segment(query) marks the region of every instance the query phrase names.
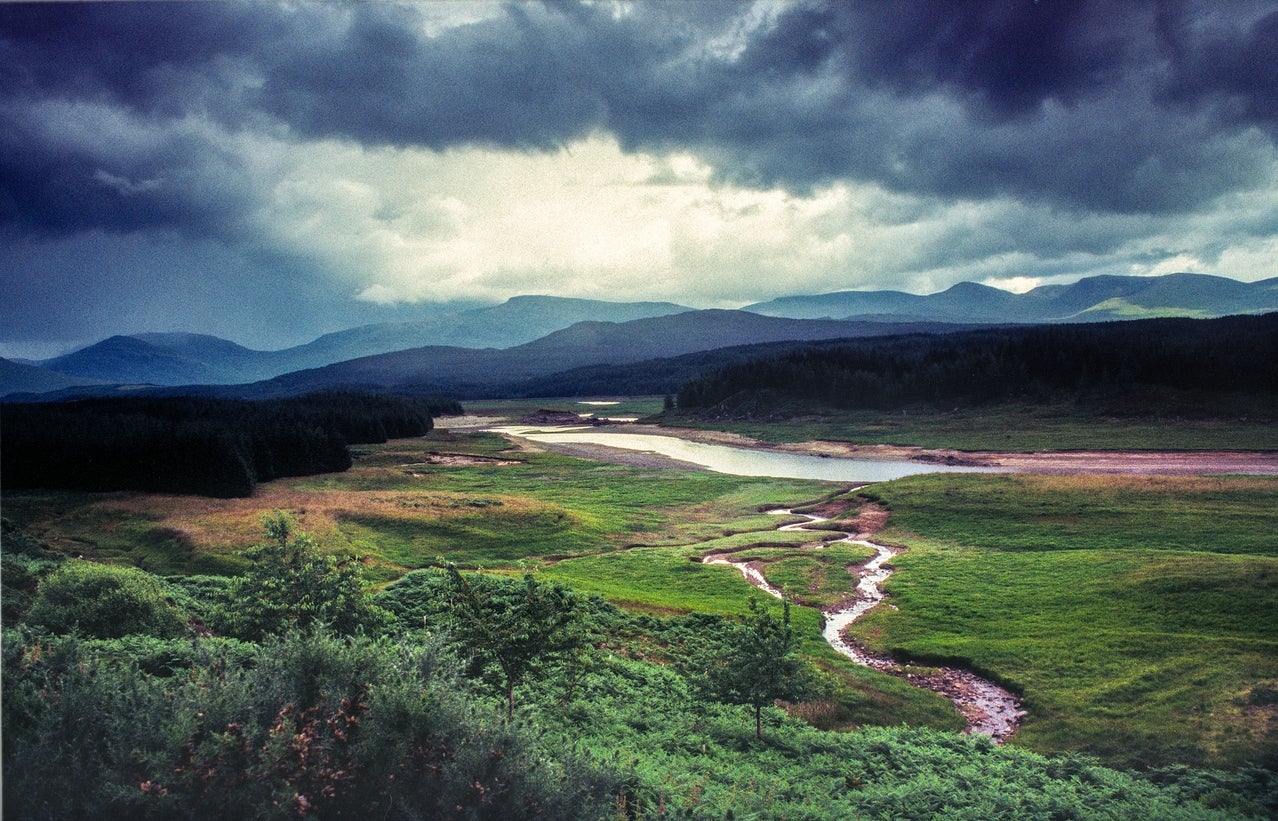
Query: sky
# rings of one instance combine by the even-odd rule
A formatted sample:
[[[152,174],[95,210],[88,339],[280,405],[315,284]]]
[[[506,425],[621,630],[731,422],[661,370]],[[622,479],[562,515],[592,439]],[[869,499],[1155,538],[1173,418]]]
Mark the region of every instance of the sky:
[[[1278,275],[1278,3],[1241,0],[854,0],[850,2],[632,2],[471,3],[0,3],[0,356],[48,357],[113,334],[163,330],[211,333],[261,350],[300,344],[331,330],[538,294],[623,301],[662,300],[697,307],[736,307],[782,295],[885,289],[932,293],[969,280],[1017,291],[1098,274],[1147,275],[1187,271],[1254,281]]]

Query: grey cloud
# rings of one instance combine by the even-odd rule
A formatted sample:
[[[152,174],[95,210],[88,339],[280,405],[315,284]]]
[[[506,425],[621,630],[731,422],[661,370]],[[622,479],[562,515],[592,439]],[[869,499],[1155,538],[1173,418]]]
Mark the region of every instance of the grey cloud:
[[[42,105],[31,100],[0,101],[0,222],[13,232],[55,235],[96,228],[125,232],[159,227],[203,237],[238,232],[246,204],[253,198],[256,181],[245,167],[243,158],[222,146],[195,123],[160,119],[140,119],[128,112],[90,104]]]
[[[774,24],[747,33],[733,57],[706,53],[705,42],[729,34],[747,8],[739,4],[635,4],[627,17],[607,5],[513,4],[488,19],[428,36],[413,5],[98,4],[0,9],[0,75],[16,92],[5,110],[6,132],[16,133],[30,109],[20,102],[52,98],[104,102],[152,119],[213,118],[232,129],[285,126],[295,135],[442,149],[467,143],[542,150],[606,129],[632,149],[692,149],[712,161],[727,180],[805,189],[843,179],[871,180],[899,190],[950,198],[1011,196],[1073,208],[1123,212],[1180,212],[1255,181],[1274,160],[1278,16],[1222,12],[1223,6],[1131,0],[1119,3],[897,1],[881,3],[796,3],[783,6]],[[74,225],[65,200],[71,185],[97,173],[94,159],[39,144],[28,132],[4,146],[5,217],[37,212]],[[118,208],[123,224],[146,218],[141,203],[101,202],[91,196],[81,210],[90,224]],[[159,179],[161,168],[102,169],[122,179]],[[155,212],[183,220],[182,206],[157,198]],[[178,148],[150,165],[189,160]]]
[[[213,240],[194,240],[160,232],[126,234],[89,231],[55,239],[10,241],[0,259],[0,306],[4,307],[0,331],[0,350],[8,344],[52,343],[67,348],[95,341],[112,334],[163,331],[211,333],[253,347],[271,349],[304,343],[323,333],[367,323],[415,319],[447,307],[435,304],[389,307],[354,301],[348,288],[317,280],[307,266],[289,258],[232,247]]]
[[[1196,15],[1176,14],[1180,7],[1170,3],[1160,19],[1160,31],[1173,56],[1171,75],[1162,90],[1166,99],[1190,106],[1210,105],[1221,118],[1236,125],[1253,125],[1266,131],[1273,137],[1278,135],[1278,11],[1265,1],[1209,6]]]
[[[1209,103],[1171,102],[1165,88],[1179,54],[1162,36],[1154,4],[1002,3],[929,4],[910,2],[801,7],[752,45],[738,65],[737,93],[711,99],[699,138],[728,176],[801,186],[850,178],[876,181],[895,189],[950,198],[1009,196],[1066,207],[1107,211],[1169,213],[1192,209],[1230,190],[1268,184],[1275,156],[1273,139],[1259,137],[1243,119],[1221,120]],[[639,129],[658,131],[661,123],[648,122]]]

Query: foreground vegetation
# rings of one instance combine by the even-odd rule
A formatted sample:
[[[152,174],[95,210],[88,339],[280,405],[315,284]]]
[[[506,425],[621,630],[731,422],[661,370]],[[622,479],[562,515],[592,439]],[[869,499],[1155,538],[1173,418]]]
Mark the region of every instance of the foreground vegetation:
[[[244,499],[33,491],[6,494],[5,509],[35,537],[8,528],[4,535],[5,793],[23,817],[341,814],[355,807],[393,817],[936,817],[1247,817],[1278,813],[1274,770],[1275,653],[1275,479],[922,476],[858,490],[815,482],[752,479],[692,471],[647,471],[513,449],[499,436],[435,433],[363,448],[345,473],[274,481]],[[962,660],[1022,692],[1031,715],[1009,749],[951,734],[962,725],[948,701],[837,657],[819,638],[819,606],[842,598],[865,551],[848,544],[813,550],[821,535],[774,532],[783,519],[759,511],[808,500],[851,520],[868,497],[892,512],[883,539],[908,545],[889,588],[898,610],[878,610],[857,629],[867,644],[920,661]],[[740,550],[792,593],[793,651],[808,679],[776,708],[755,706],[714,683],[713,664],[697,648],[728,648],[737,626],[751,624],[750,589],[736,572],[695,561],[717,550]],[[570,641],[514,677],[459,617],[450,565],[482,595],[520,596],[525,573],[571,606]],[[262,531],[262,514],[290,510],[297,522],[287,528]],[[118,570],[64,558],[76,554],[144,570]],[[77,610],[100,598],[117,609]],[[290,553],[300,529],[306,550]],[[1097,762],[1142,768],[1122,773]]]
[[[83,563],[74,559],[45,580],[29,617],[3,634],[5,813],[26,818],[344,817],[357,812],[392,818],[724,818],[728,817],[891,818],[1155,817],[1200,819],[1258,817],[1278,808],[1274,774],[1253,768],[1230,773],[1163,768],[1138,777],[1077,758],[1051,759],[949,734],[899,728],[828,734],[768,705],[775,696],[820,697],[825,687],[798,672],[778,619],[765,604],[745,625],[707,616],[654,619],[544,583],[432,570],[414,572],[372,599],[351,597],[353,577],[320,560],[306,536],[294,537],[276,514],[244,578],[235,581],[169,580],[170,596],[156,595],[157,580],[141,572],[95,571],[97,588],[58,576]],[[226,633],[227,638],[167,637],[141,628],[110,638],[124,593],[140,606]],[[239,608],[248,586],[278,582],[272,608],[246,624]],[[10,531],[24,558],[50,560],[44,547]],[[79,628],[68,636],[51,615],[74,608]],[[500,631],[475,616],[475,606],[503,619]],[[757,645],[766,649],[756,664],[739,667]],[[79,597],[50,596],[72,584]],[[770,660],[789,665],[774,676]],[[760,688],[740,687],[760,675]]]

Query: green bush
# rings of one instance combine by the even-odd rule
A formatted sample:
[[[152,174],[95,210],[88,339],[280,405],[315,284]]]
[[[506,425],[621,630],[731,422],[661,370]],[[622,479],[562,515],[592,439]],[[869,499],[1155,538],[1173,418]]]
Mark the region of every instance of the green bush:
[[[521,724],[505,721],[498,710],[476,701],[456,674],[460,662],[435,644],[397,644],[360,637],[344,639],[317,630],[268,639],[250,665],[230,646],[204,646],[183,672],[160,679],[118,659],[108,661],[74,637],[39,643],[24,635],[6,636],[4,717],[5,818],[212,818],[359,817],[405,819],[466,818],[601,818],[607,815],[619,782],[612,772],[550,744]]]
[[[158,579],[142,571],[84,561],[71,561],[42,580],[34,605],[26,616],[28,623],[63,635],[77,629],[84,636],[96,638],[114,638],[134,634],[170,637],[181,635],[185,630],[185,617],[168,600]]]
[[[251,641],[297,629],[306,629],[321,625],[339,634],[350,635],[360,631],[378,633],[390,624],[391,616],[372,604],[363,592],[358,560],[352,556],[342,561],[320,553],[313,539],[305,533],[296,534],[296,520],[279,510],[262,518],[267,541],[248,550],[244,554],[250,563],[247,571],[228,586],[226,605],[215,617],[216,626],[229,635]]]

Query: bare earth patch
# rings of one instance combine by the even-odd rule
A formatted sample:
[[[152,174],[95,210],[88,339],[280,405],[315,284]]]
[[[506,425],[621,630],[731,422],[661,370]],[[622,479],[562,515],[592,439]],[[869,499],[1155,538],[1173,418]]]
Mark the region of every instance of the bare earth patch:
[[[405,464],[400,466],[407,469],[424,466],[449,466],[453,467],[466,466],[506,466],[519,464],[518,460],[503,460],[498,458],[463,454],[441,453],[428,453],[423,461]]]

